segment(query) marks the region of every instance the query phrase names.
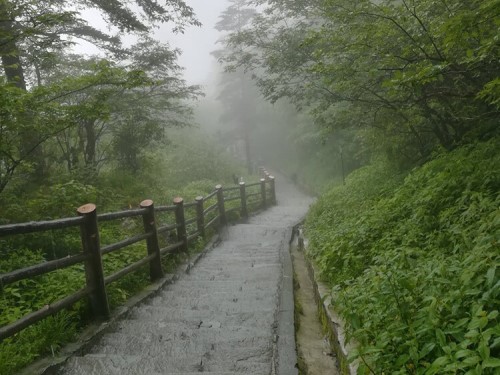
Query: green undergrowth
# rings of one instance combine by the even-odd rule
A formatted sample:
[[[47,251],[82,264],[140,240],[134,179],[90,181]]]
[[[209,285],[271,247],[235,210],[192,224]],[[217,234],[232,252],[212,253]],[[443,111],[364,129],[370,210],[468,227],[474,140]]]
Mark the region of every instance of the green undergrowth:
[[[335,187],[322,196],[311,210],[306,223],[307,234],[310,241],[309,252],[321,269],[322,277],[332,286],[335,307],[346,320],[348,339],[355,342],[357,349],[351,353],[351,360],[358,358],[360,374],[500,374],[500,269],[500,138],[488,142],[465,146],[448,153],[442,153],[404,177],[391,174],[384,163],[374,164],[351,173],[344,186]]]

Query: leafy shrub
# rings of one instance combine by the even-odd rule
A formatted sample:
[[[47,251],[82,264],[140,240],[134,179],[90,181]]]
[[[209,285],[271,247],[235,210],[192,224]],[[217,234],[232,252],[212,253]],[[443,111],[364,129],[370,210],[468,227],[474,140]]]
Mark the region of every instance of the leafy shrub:
[[[66,312],[61,312],[53,316],[47,318],[34,325],[29,327],[13,337],[6,339],[0,343],[0,375],[10,375],[20,368],[28,364],[36,359],[41,355],[54,353],[65,343],[74,339],[77,332],[75,314]]]
[[[498,316],[500,301],[500,243],[500,167],[499,138],[488,142],[464,147],[453,152],[436,156],[434,160],[411,172],[403,181],[391,177],[378,165],[359,171],[349,178],[346,186],[334,188],[318,201],[307,219],[307,230],[311,243],[310,253],[322,269],[322,275],[333,287],[335,305],[347,322],[348,338],[357,342],[357,349],[351,356],[361,360],[360,373],[427,374],[463,373],[470,374],[497,374],[500,368],[500,326]]]

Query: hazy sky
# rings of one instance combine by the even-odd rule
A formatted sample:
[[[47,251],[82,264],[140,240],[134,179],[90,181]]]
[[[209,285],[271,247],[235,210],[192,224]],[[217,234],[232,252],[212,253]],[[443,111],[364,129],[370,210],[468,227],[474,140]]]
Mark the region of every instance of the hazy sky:
[[[218,48],[216,42],[220,35],[214,28],[220,14],[230,4],[225,0],[186,0],[186,3],[193,8],[199,21],[203,24],[201,27],[191,27],[187,28],[184,34],[172,34],[170,25],[163,25],[156,33],[156,37],[162,41],[168,41],[172,47],[177,47],[182,50],[182,54],[179,58],[179,62],[181,66],[185,67],[185,77],[189,84],[205,84],[210,82],[210,73],[213,72],[216,62],[214,58],[209,53]]]
[[[185,68],[184,75],[189,84],[210,84],[210,72],[213,72],[216,65],[216,61],[209,53],[218,48],[216,42],[220,34],[214,27],[221,12],[229,6],[227,0],[185,0],[187,4],[193,8],[198,19],[203,25],[200,27],[191,26],[186,28],[184,34],[175,34],[171,31],[173,24],[162,25],[159,29],[155,29],[155,37],[164,42],[168,42],[171,46],[182,50],[182,54],[179,58],[179,64]],[[109,25],[106,24],[100,15],[99,11],[92,9],[87,9],[82,12],[83,17],[88,20],[95,27],[110,31]],[[77,45],[72,48],[76,53],[99,54],[99,49],[89,43],[80,40]],[[130,42],[131,38],[124,38],[125,43]],[[112,32],[117,32],[116,28],[111,28]]]

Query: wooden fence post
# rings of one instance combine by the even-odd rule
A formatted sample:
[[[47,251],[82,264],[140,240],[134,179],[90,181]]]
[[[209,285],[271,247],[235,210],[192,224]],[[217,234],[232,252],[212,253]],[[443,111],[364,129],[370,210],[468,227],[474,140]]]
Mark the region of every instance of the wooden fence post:
[[[84,252],[88,257],[84,264],[85,268],[86,282],[87,286],[91,291],[89,296],[92,312],[94,316],[106,319],[110,318],[110,310],[105,286],[100,245],[100,241],[98,228],[96,206],[93,204],[87,204],[78,208],[77,212],[79,216],[83,216],[84,220],[80,227],[81,239]]]
[[[271,175],[270,177],[269,175],[270,191],[271,197],[270,197],[272,206],[273,205],[276,205],[277,201],[276,201],[275,182],[275,177]]]
[[[259,166],[259,175],[261,178],[264,177],[264,173],[265,169],[263,166]]]
[[[262,206],[265,210],[267,206],[266,189],[266,182],[265,178],[261,178],[263,179],[260,179],[261,188]]]
[[[241,205],[241,209],[240,213],[242,218],[247,219],[248,219],[247,199],[246,198],[246,189],[245,182],[241,182],[239,183],[240,193]]]
[[[195,198],[196,203],[197,225],[197,230],[200,236],[201,235],[204,239],[205,237],[205,227],[204,206],[204,198],[201,196],[199,196]]]
[[[149,255],[155,254],[155,258],[150,261],[150,278],[152,282],[163,277],[163,273],[161,261],[160,247],[159,246],[156,222],[155,217],[154,204],[152,200],[145,200],[140,203],[140,207],[146,209],[146,211],[143,215],[143,222],[145,233],[152,233],[152,235],[146,240],[147,244],[147,250]]]
[[[173,203],[176,207],[175,213],[176,223],[178,225],[177,232],[177,240],[183,242],[181,249],[187,253],[188,251],[187,235],[186,228],[184,211],[184,207],[183,198],[177,197],[173,199]]]
[[[217,203],[218,205],[220,225],[225,225],[227,224],[227,220],[225,210],[224,198],[223,189],[222,185],[218,185],[216,186],[217,194]]]

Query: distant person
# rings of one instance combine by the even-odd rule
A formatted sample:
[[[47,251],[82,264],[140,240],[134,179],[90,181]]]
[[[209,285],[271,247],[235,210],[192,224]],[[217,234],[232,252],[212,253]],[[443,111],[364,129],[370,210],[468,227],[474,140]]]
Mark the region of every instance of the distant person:
[[[298,174],[294,173],[291,175],[291,179],[294,184],[297,184],[297,175]]]

